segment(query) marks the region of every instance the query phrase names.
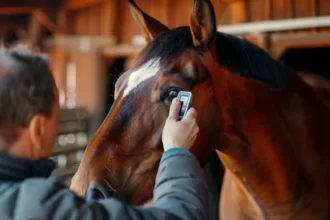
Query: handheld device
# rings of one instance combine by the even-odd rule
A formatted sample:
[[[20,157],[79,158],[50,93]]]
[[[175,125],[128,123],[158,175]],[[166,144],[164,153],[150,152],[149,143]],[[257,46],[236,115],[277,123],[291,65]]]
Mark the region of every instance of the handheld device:
[[[184,116],[185,116],[191,105],[192,101],[192,93],[188,91],[180,91],[177,96],[179,100],[181,103],[181,108],[179,114],[179,120],[182,120]]]

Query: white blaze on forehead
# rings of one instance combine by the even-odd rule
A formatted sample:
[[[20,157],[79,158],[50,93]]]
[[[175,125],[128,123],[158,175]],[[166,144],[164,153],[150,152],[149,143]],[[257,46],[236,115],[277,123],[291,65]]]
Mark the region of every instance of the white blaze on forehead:
[[[128,81],[126,87],[124,91],[123,97],[125,97],[127,95],[135,88],[141,83],[146,80],[156,75],[160,68],[160,59],[158,58],[153,58],[133,72],[132,72],[128,78]]]

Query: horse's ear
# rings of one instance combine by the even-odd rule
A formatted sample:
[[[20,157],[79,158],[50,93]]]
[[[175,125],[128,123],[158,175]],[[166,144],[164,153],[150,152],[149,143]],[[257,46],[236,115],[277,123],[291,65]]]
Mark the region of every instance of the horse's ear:
[[[127,0],[129,1],[129,5],[134,19],[138,25],[144,36],[147,42],[149,42],[155,38],[155,37],[161,33],[169,30],[166,26],[157,20],[148,15],[141,10],[134,1],[135,0]]]
[[[216,35],[217,30],[216,29],[216,22],[214,9],[212,4],[210,0],[194,0],[194,6],[191,14],[190,21],[190,27],[193,39],[193,42],[196,47],[205,46],[210,46],[210,44],[214,39]]]

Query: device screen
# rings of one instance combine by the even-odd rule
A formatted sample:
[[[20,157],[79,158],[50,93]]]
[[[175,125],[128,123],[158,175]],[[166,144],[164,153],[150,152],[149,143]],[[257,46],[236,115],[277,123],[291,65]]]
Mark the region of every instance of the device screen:
[[[190,92],[179,92],[178,96],[181,103],[181,107],[179,115],[179,118],[180,120],[184,117],[188,110],[190,106],[191,99],[191,95],[192,96]]]

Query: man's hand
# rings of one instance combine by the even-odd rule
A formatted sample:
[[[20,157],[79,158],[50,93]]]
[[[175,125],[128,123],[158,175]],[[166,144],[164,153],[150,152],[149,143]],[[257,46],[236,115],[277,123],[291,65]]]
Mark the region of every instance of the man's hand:
[[[165,151],[171,148],[178,147],[182,147],[188,149],[190,149],[197,137],[198,131],[199,133],[199,128],[196,121],[197,113],[194,108],[190,108],[187,113],[181,121],[178,121],[178,118],[181,105],[178,98],[174,98],[171,105],[169,115],[166,121],[163,132],[162,139],[164,148],[164,152]]]

